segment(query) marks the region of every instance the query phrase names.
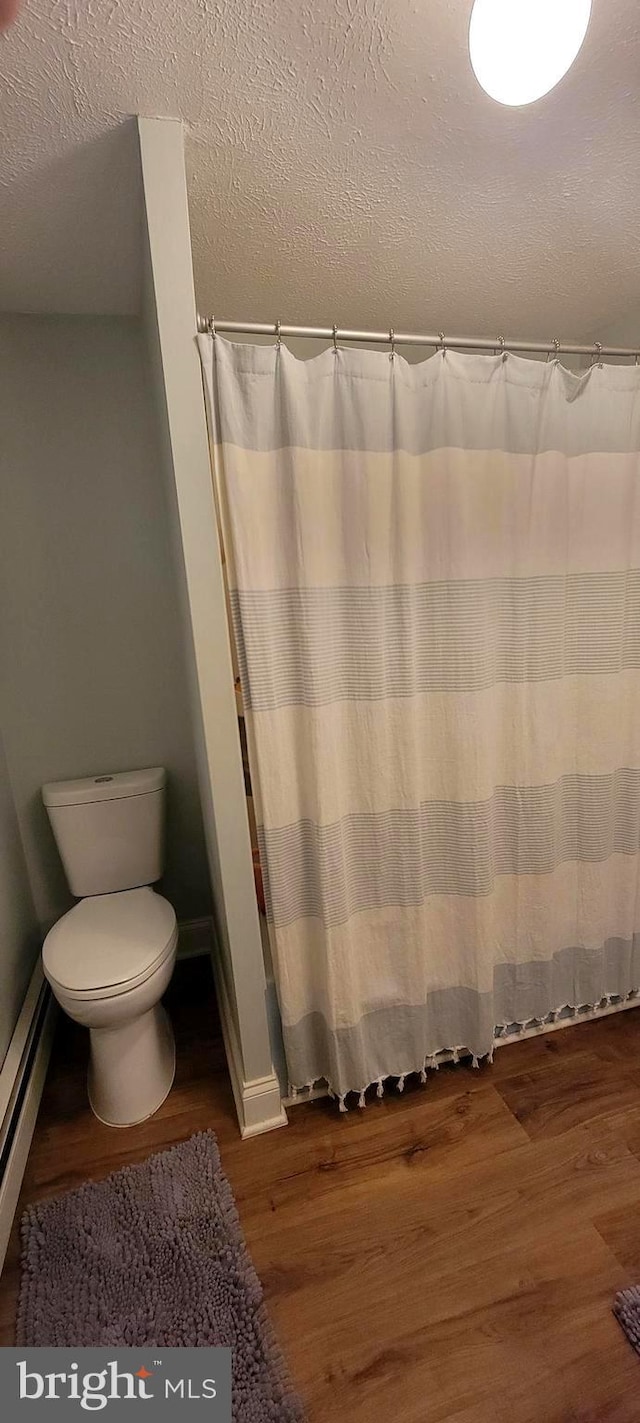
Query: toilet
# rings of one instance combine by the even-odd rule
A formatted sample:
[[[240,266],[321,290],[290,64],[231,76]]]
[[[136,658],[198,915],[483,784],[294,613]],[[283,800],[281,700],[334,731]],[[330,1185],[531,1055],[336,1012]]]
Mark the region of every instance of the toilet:
[[[107,1125],[123,1127],[142,1122],[157,1110],[171,1089],[175,1068],[175,1047],[171,1023],[160,1001],[170,981],[175,964],[177,941],[176,915],[170,903],[152,888],[162,874],[165,771],[160,767],[48,784],[41,791],[71,892],[80,901],[47,933],[42,952],[43,971],[59,1004],[70,1017],[90,1030],[89,1099],[94,1114]]]

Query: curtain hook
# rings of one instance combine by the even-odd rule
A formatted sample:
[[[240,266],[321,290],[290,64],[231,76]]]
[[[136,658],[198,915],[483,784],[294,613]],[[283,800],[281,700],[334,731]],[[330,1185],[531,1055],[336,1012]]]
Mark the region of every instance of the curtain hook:
[[[333,346],[334,354],[338,355],[337,335],[338,329],[336,324],[334,324],[332,329],[333,337]]]
[[[391,346],[389,357],[390,361],[394,361],[395,351],[395,336],[394,329],[390,328],[389,334],[389,338]]]
[[[553,338],[554,356],[554,360],[556,363],[559,359],[560,347],[560,342],[557,338]]]
[[[279,354],[281,347],[281,323],[278,319],[275,324],[276,332],[276,350]]]
[[[590,366],[592,369],[597,364],[601,369],[602,365],[601,355],[602,351],[602,347],[601,343],[596,341],[594,344],[594,353],[591,359]]]
[[[207,321],[207,330],[214,340],[216,336],[215,324],[215,320],[214,316],[210,316]]]
[[[507,354],[506,348],[506,344],[504,336],[500,336],[498,339],[500,347],[500,351],[501,355],[503,361],[506,360]]]
[[[443,354],[446,354],[446,341],[445,334],[442,330],[437,334],[439,334],[439,346],[435,349],[441,349]]]
[[[636,351],[634,364],[637,366],[640,364],[640,352]]]

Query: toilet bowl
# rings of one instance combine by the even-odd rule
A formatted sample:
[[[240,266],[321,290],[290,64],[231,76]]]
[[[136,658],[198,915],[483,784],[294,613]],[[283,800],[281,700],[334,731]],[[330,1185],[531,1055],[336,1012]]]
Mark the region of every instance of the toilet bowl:
[[[175,1046],[170,1022],[160,1000],[172,976],[176,956],[177,926],[173,907],[148,884],[141,887],[84,898],[55,924],[45,939],[42,954],[43,968],[57,1001],[70,1018],[90,1029],[89,1100],[96,1117],[110,1126],[130,1126],[144,1120],[156,1111],[171,1089],[175,1068]]]

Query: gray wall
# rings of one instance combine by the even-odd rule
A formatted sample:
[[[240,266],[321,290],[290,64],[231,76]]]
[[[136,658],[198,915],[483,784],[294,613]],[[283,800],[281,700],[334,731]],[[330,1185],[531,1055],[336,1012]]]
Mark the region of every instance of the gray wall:
[[[44,929],[71,903],[39,793],[43,781],[160,764],[169,770],[167,863],[163,888],[183,920],[210,913],[210,893],[185,680],[184,655],[164,487],[159,470],[158,434],[149,387],[148,359],[139,322],[132,318],[75,318],[5,317],[0,320],[0,657],[0,723],[37,918]]]
[[[629,308],[623,316],[600,329],[595,333],[594,338],[600,341],[603,345],[618,346],[636,349],[640,348],[640,303],[637,298],[634,291],[630,291]],[[618,358],[622,364],[629,365],[629,358]]]
[[[9,779],[3,743],[0,736],[0,1067],[3,1062],[38,950],[39,944],[35,912]]]

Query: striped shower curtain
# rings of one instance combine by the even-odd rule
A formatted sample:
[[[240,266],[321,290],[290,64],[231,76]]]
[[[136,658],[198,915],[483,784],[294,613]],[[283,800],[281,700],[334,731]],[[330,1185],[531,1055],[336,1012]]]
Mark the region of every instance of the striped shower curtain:
[[[219,337],[199,338],[215,444],[215,464],[257,808],[268,914],[290,1080],[295,1089],[325,1078],[338,1096],[433,1066],[441,1051],[490,1055],[496,1032],[630,993],[640,987],[640,370],[598,365],[578,377],[556,363],[440,352],[416,366],[385,352],[330,349],[304,363],[283,348],[228,343]]]

